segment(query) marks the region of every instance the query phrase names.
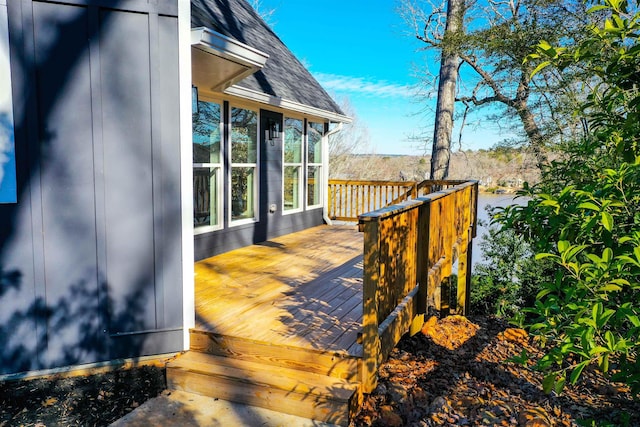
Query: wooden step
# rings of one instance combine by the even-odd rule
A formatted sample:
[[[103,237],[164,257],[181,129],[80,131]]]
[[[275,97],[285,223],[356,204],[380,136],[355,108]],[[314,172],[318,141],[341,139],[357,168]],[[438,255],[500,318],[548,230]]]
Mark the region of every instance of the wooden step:
[[[219,356],[225,356],[230,358],[274,366],[279,366],[353,381],[357,381],[358,365],[362,359],[344,352],[335,352],[289,346],[275,345],[271,343],[242,338],[226,336],[211,332],[198,330],[191,330],[190,337],[190,346],[191,350]]]
[[[362,399],[359,385],[339,378],[325,376],[298,370],[197,352],[189,351],[167,364],[167,384],[169,389],[180,390],[250,405],[321,421],[342,425],[348,425],[350,419],[360,407]]]

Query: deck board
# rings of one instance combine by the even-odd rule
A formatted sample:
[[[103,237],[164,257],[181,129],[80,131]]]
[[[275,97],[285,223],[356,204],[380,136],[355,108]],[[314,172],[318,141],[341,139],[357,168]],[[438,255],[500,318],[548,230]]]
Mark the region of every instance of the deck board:
[[[320,226],[233,251],[197,262],[195,268],[196,329],[215,332],[223,335],[331,352],[340,352],[358,356],[361,348],[356,343],[362,320],[362,259],[363,237],[354,226]]]

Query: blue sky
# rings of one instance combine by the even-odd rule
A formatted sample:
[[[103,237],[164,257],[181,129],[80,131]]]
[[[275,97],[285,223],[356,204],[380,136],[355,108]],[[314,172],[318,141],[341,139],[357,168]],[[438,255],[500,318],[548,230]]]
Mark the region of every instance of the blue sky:
[[[428,98],[415,96],[419,82],[415,69],[428,63],[436,71],[438,63],[418,51],[422,44],[409,34],[409,28],[396,11],[399,3],[395,0],[378,1],[348,0],[261,0],[261,8],[265,10],[276,9],[269,21],[275,31],[289,48],[307,67],[324,87],[337,98],[347,97],[360,121],[368,128],[371,138],[371,150],[379,154],[423,154],[425,142],[411,141],[411,136],[422,136],[430,150],[435,106],[435,95]],[[486,124],[477,129],[466,129],[463,138],[462,149],[489,148],[500,140],[499,131]],[[453,138],[457,142],[457,132]]]

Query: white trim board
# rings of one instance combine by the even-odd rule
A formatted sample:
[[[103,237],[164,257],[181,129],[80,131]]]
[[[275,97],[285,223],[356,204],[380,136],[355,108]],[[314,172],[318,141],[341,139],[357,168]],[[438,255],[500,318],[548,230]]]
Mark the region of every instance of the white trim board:
[[[191,6],[190,1],[180,0],[178,14],[179,47],[180,125],[181,202],[181,229],[182,259],[183,321],[183,349],[188,351],[190,344],[189,329],[195,327],[195,296],[194,263],[195,262],[193,232],[193,215],[192,144],[192,117],[191,112],[192,106],[191,93]]]

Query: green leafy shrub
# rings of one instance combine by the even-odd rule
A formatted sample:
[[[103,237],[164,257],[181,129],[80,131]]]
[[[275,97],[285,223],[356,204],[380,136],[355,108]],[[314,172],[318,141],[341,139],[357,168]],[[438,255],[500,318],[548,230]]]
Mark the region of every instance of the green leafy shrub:
[[[531,306],[539,289],[539,278],[542,273],[543,266],[534,260],[534,255],[529,244],[520,236],[510,229],[501,230],[494,225],[490,225],[486,233],[480,241],[479,246],[482,251],[484,260],[475,266],[472,278],[471,293],[471,309],[474,314],[492,314],[502,317],[512,317],[521,311],[523,307]]]
[[[506,208],[497,215],[505,230],[511,230],[529,243],[538,260],[555,266],[540,278],[541,289],[533,306],[529,310],[528,329],[539,336],[547,352],[537,363],[538,368],[547,372],[543,385],[546,391],[561,392],[566,382],[576,383],[586,367],[594,365],[614,379],[628,383],[634,392],[640,392],[640,364],[637,358],[640,345],[640,75],[640,14],[636,4],[617,0],[607,0],[592,7],[591,12],[606,16],[602,25],[588,27],[589,36],[573,53],[541,42],[537,54],[531,56],[531,61],[541,61],[536,70],[552,65],[559,68],[576,67],[583,69],[593,87],[580,112],[589,124],[589,133],[583,140],[564,147],[562,157],[545,168],[541,183],[520,193],[531,198],[528,205]]]

